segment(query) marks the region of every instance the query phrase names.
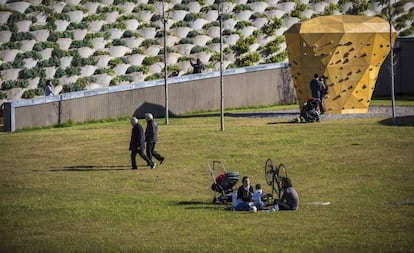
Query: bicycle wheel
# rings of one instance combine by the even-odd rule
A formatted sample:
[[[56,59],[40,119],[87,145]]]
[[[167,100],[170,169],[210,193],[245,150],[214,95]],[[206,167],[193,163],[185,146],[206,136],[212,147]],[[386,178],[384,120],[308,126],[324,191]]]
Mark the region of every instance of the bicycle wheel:
[[[274,162],[270,159],[269,158],[266,162],[265,167],[265,179],[267,184],[271,186],[273,183],[273,174],[275,170],[273,163]]]
[[[283,187],[282,182],[283,178],[287,178],[288,177],[287,172],[286,166],[282,163],[280,164],[279,164],[277,169],[277,173],[275,173],[275,179],[277,186],[277,191],[278,199],[282,198],[281,197]]]
[[[282,163],[280,164],[279,165],[277,170],[277,174],[279,178],[287,178],[288,176],[286,166]]]

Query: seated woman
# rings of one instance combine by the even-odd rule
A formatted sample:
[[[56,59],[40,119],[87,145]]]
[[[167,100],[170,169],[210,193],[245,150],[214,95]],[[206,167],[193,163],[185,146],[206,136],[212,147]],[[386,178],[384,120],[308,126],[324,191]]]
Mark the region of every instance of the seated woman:
[[[255,205],[252,201],[252,195],[254,192],[253,188],[250,184],[250,180],[249,177],[245,176],[242,179],[243,185],[242,185],[238,188],[237,195],[237,204],[235,207],[236,210],[241,211],[247,211],[251,210],[254,205],[258,209],[262,209],[264,205],[265,204],[261,201],[256,204]]]
[[[282,196],[280,199],[275,201],[275,204],[278,204],[279,210],[298,210],[299,204],[299,198],[298,194],[295,189],[292,185],[290,178],[283,178],[282,180],[282,184],[283,192]]]

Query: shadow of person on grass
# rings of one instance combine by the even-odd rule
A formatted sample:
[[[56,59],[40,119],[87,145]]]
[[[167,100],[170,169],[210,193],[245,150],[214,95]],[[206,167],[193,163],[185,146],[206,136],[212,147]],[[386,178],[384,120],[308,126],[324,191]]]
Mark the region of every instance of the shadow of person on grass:
[[[77,166],[71,166],[59,168],[51,168],[49,171],[95,171],[110,171],[127,170],[131,170],[130,166],[103,166],[85,165],[81,165]],[[142,166],[138,166],[138,170],[140,167],[143,168],[147,168],[147,166]]]

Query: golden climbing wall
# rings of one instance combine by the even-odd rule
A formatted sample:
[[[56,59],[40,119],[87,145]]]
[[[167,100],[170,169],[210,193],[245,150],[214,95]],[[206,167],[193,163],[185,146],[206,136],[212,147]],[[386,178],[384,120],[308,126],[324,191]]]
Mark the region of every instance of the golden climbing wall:
[[[322,16],[291,26],[284,34],[286,39],[290,69],[300,106],[311,97],[311,93],[309,84],[315,73],[329,77],[327,82],[329,89],[329,93],[325,100],[326,113],[363,113],[368,112],[368,108],[380,68],[390,51],[390,34],[388,21],[375,17],[342,15],[344,16]],[[397,34],[392,28],[392,43],[394,43]]]

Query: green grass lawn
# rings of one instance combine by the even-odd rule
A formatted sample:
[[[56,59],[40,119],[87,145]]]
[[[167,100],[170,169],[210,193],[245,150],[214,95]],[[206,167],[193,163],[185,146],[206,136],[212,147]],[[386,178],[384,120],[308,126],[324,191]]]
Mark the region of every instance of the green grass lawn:
[[[131,171],[128,147],[131,128],[128,120],[80,125],[64,128],[48,128],[0,134],[0,252],[314,252],[414,252],[414,118],[410,116],[402,127],[383,124],[384,118],[326,120],[309,124],[289,124],[286,119],[256,118],[225,118],[225,131],[220,131],[220,117],[208,115],[170,118],[170,124],[165,126],[159,118],[159,139],[157,150],[166,157],[165,163],[152,170],[144,166],[144,161],[137,159],[141,166],[138,171]],[[300,209],[295,212],[250,213],[225,211],[223,205],[211,204],[213,193],[210,188],[212,182],[207,165],[213,159],[223,161],[228,171],[237,171],[250,177],[253,184],[261,183],[265,192],[270,192],[264,177],[264,163],[270,157],[276,163],[285,162],[292,181],[300,196]],[[329,201],[332,205],[324,206],[309,205],[315,201]]]

